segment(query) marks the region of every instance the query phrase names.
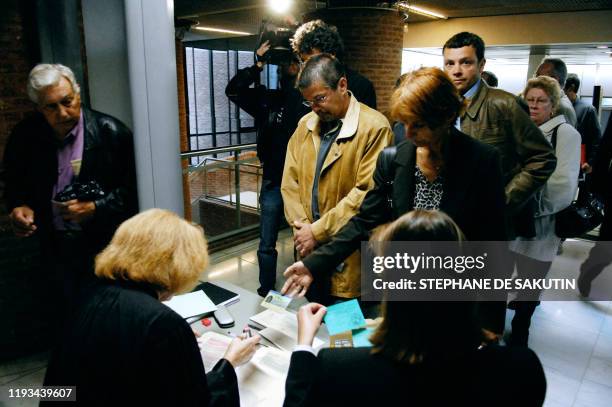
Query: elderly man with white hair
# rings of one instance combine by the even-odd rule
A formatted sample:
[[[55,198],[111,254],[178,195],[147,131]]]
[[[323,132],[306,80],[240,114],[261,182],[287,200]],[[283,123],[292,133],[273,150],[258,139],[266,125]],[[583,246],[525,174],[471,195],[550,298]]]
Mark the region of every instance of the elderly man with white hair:
[[[126,126],[115,118],[82,106],[79,86],[72,71],[68,67],[58,64],[39,64],[33,68],[29,75],[27,87],[28,96],[36,106],[36,112],[15,125],[7,144],[3,162],[6,179],[6,195],[13,229],[18,238],[38,235],[41,246],[43,266],[58,274],[53,277],[62,283],[67,305],[72,305],[80,288],[93,274],[92,268],[94,256],[109,242],[118,224],[137,212],[136,184],[132,134]],[[55,197],[69,186],[92,185],[93,181],[99,186],[95,197],[69,199],[57,202]]]

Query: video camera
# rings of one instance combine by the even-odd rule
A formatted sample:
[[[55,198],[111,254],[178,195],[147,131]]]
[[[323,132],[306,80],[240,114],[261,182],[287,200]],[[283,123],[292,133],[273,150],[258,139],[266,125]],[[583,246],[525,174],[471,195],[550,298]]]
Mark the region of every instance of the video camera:
[[[290,41],[295,32],[295,27],[289,25],[283,22],[278,22],[263,20],[261,25],[258,44],[257,47],[260,47],[264,42],[269,41],[270,49],[265,53],[261,59],[268,64],[279,65],[287,64],[297,59],[291,48]]]

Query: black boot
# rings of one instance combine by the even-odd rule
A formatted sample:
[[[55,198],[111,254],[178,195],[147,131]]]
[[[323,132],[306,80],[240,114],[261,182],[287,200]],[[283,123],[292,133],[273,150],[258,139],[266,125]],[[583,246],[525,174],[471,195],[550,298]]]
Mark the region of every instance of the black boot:
[[[591,285],[592,279],[589,278],[587,273],[582,270],[581,271],[579,277],[577,281],[578,289],[581,296],[586,298],[590,296]]]
[[[511,323],[512,327],[512,331],[508,342],[508,346],[519,347],[528,347],[529,330],[531,322],[531,318],[539,302],[523,301],[516,301],[514,305],[516,311]]]

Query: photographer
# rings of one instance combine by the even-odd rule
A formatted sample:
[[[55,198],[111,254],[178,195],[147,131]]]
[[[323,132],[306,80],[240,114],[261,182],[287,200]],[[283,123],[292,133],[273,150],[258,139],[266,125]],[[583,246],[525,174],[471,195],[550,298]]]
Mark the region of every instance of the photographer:
[[[344,43],[336,27],[328,24],[321,20],[314,20],[303,24],[297,29],[291,40],[291,44],[294,52],[299,56],[303,64],[312,56],[322,53],[327,53],[332,55],[337,58],[347,66],[345,59]],[[349,90],[351,91],[358,101],[365,104],[373,109],[377,109],[376,95],[374,87],[370,80],[356,71],[347,67],[346,71]]]
[[[260,224],[260,242],[258,250],[259,275],[260,287],[257,294],[264,296],[274,288],[276,276],[277,252],[275,248],[279,229],[283,216],[283,204],[280,188],[287,146],[300,118],[310,110],[302,104],[302,96],[294,86],[299,69],[298,58],[290,54],[279,63],[280,89],[268,89],[259,83],[258,79],[263,68],[270,46],[269,41],[264,41],[256,51],[257,61],[253,66],[239,70],[226,86],[226,94],[230,100],[255,118],[257,129],[257,154],[263,166],[263,179],[259,198],[261,211]],[[256,82],[255,88],[249,87]]]

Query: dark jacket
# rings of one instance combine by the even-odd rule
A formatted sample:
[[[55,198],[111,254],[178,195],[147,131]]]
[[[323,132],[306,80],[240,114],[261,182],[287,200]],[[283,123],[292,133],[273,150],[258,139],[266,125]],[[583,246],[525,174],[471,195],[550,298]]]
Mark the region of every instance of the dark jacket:
[[[607,200],[609,206],[612,204],[612,114],[608,121],[607,126],[601,140],[593,165],[593,169],[591,181],[591,190],[601,195]]]
[[[592,166],[594,163],[601,136],[601,130],[598,116],[594,106],[582,100],[578,99],[573,104],[577,118],[577,124],[576,128],[581,135],[582,139],[582,144],[584,144],[586,149],[586,161]]]
[[[84,144],[81,169],[78,181],[96,180],[106,192],[105,197],[95,201],[96,208],[94,217],[82,225],[89,246],[95,250],[103,248],[110,240],[115,230],[120,223],[137,212],[136,180],[132,132],[122,123],[113,117],[83,107],[84,123]],[[18,206],[26,205],[34,210],[37,232],[43,240],[49,239],[52,231],[52,190],[57,180],[58,167],[57,156],[57,146],[53,131],[42,114],[36,113],[17,124],[8,140],[3,161],[6,177],[6,193],[9,211]]]
[[[225,92],[229,99],[249,114],[254,117],[257,130],[257,154],[263,165],[263,178],[272,181],[274,185],[280,186],[288,142],[296,128],[301,117],[311,110],[302,104],[302,96],[298,90],[290,86],[280,89],[268,89],[262,85],[251,87],[262,70],[254,65],[239,70],[227,85]]]
[[[145,286],[127,283],[101,281],[83,298],[87,298],[69,324],[58,348],[52,352],[43,384],[50,386],[76,386],[76,403],[67,401],[66,406],[235,406],[239,405],[238,385],[235,371],[229,362],[223,358],[207,376],[193,331],[183,318],[158,300],[155,291]],[[49,402],[49,406],[57,406],[57,402]]]
[[[356,71],[349,68],[346,68],[348,90],[349,89],[351,91],[358,101],[374,109],[377,109],[377,103],[375,90],[371,81],[367,78]]]
[[[504,216],[505,212],[503,182],[498,153],[491,147],[479,142],[453,128],[445,150],[446,166],[443,187],[444,191],[440,205],[440,209],[448,214],[460,227],[469,241],[501,241],[506,240]],[[387,170],[384,164],[383,154],[379,155],[374,176],[374,188],[368,192],[357,214],[326,244],[317,249],[302,261],[315,277],[318,272],[332,269],[339,264],[350,254],[360,248],[361,241],[368,240],[370,231],[380,225],[396,219],[414,208],[416,148],[410,141],[404,141],[397,146],[397,152],[392,166],[394,173],[391,194],[393,205],[391,209],[388,200]]]
[[[293,352],[285,388],[285,407],[320,406],[393,406],[397,405],[416,406],[541,406],[545,398],[546,384],[543,368],[534,352],[526,348],[509,348],[492,346],[472,351],[461,357],[435,363],[403,366],[398,365],[381,355],[371,355],[371,348],[348,348],[326,349],[320,351],[317,357],[306,351]]]
[[[514,95],[499,89],[490,87],[482,81],[480,87],[470,102],[466,112],[461,120],[461,131],[485,143],[493,146],[500,152],[508,212],[507,224],[509,236],[535,236],[532,208],[528,207],[524,210],[525,205],[530,205],[531,199],[537,190],[544,185],[556,167],[556,160],[553,149],[541,132],[525,112]]]

